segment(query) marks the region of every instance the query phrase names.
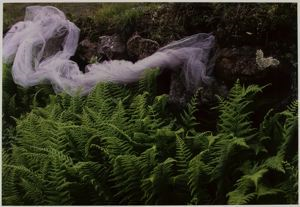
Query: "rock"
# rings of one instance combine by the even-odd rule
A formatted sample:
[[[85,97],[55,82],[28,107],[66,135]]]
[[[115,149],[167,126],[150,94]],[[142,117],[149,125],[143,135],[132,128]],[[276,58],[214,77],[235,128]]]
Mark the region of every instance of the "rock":
[[[269,80],[270,82],[274,82],[270,78],[275,75],[275,76],[281,73],[284,67],[284,64],[280,64],[276,67],[269,67],[262,70],[256,63],[256,53],[257,49],[253,47],[248,47],[244,46],[237,48],[226,48],[218,49],[216,53],[215,74],[217,79],[225,82],[226,83],[233,83],[236,79],[240,79],[242,82],[251,83],[258,83],[264,80]]]
[[[170,81],[169,99],[170,103],[177,105],[181,107],[185,107],[185,106],[190,99],[194,94],[195,91],[191,91],[187,90],[184,78],[183,72],[179,70],[175,71],[172,71]],[[213,80],[211,85],[208,86],[204,85],[200,87],[199,86],[198,98],[199,104],[203,105],[211,105],[209,106],[215,105],[218,101],[216,94],[217,95],[222,97],[226,97],[228,93],[228,89],[227,86],[215,80]]]
[[[252,76],[260,74],[261,72],[256,65],[255,58],[255,56],[256,50],[252,48],[222,48],[217,51],[216,56],[215,72],[218,79],[220,79],[226,82],[230,82],[235,81],[238,77],[245,76]]]
[[[181,107],[184,107],[191,96],[192,94],[187,91],[184,83],[184,79],[182,71],[178,70],[171,73],[170,87],[169,94],[169,102],[175,105],[177,105]]]
[[[215,81],[209,86],[204,86],[199,92],[199,100],[201,104],[212,105],[214,105],[218,103],[218,101],[217,96],[224,97],[226,97],[228,93],[228,88],[223,84],[216,81]]]
[[[292,66],[278,55],[267,54],[266,57],[270,56],[278,59],[280,63],[274,67],[270,66],[265,68],[260,68],[256,62],[256,52],[259,48],[245,47],[233,48],[227,48],[219,49],[216,54],[215,74],[216,78],[219,82],[224,82],[229,89],[238,78],[241,84],[245,85],[256,84],[256,85],[265,86],[261,93],[258,96],[254,111],[254,125],[260,123],[269,109],[272,108],[279,111],[284,109],[287,103],[295,97],[292,91]]]
[[[63,49],[62,46],[64,42],[67,35],[68,35],[68,31],[66,30],[62,30],[61,34],[56,36],[52,37],[46,41],[46,42],[42,59],[43,60],[56,54],[57,52],[58,51]]]
[[[88,39],[85,39],[79,43],[78,50],[80,58],[82,58],[84,61],[89,62],[92,57],[97,55],[97,44],[92,42]]]
[[[142,59],[151,55],[159,49],[159,45],[156,41],[148,39],[142,38],[140,35],[136,34],[135,33],[127,42],[127,51],[130,58],[135,59],[137,60]]]
[[[100,57],[101,55],[106,57],[109,59],[125,59],[126,57],[126,49],[125,44],[122,40],[120,36],[115,34],[116,35],[108,36],[100,36],[99,39],[97,46],[97,52]]]
[[[85,70],[85,66],[89,64],[92,58],[97,56],[97,44],[91,41],[89,40],[91,39],[83,39],[78,45],[78,47],[74,55],[70,59],[74,61],[78,64],[79,68],[82,72],[86,72]]]

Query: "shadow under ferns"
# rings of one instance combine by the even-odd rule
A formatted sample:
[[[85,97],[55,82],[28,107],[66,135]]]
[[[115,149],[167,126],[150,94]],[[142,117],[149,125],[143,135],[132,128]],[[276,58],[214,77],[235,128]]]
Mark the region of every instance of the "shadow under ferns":
[[[197,109],[197,94],[193,97],[179,117],[168,110],[168,95],[156,95],[155,82],[158,70],[152,70],[134,88],[108,83],[100,83],[88,97],[71,97],[64,94],[50,95],[50,103],[45,107],[34,106],[31,112],[18,119],[16,126],[16,137],[12,145],[12,150],[3,150],[3,205],[49,205],[152,204],[289,204],[298,203],[297,132],[297,101],[293,102],[284,112],[276,113],[270,110],[258,128],[254,128],[251,121],[252,106],[255,95],[264,89],[254,84],[244,88],[238,81],[232,88],[227,99],[220,98],[218,106],[219,116],[216,132],[200,132],[196,130],[198,123],[194,115]]]

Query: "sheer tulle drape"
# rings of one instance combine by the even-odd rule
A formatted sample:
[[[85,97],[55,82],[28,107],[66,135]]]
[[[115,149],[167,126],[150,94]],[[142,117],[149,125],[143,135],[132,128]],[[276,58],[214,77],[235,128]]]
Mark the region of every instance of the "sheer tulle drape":
[[[204,84],[210,84],[212,78],[209,76],[210,70],[208,66],[209,54],[214,45],[214,35],[202,33],[190,36],[178,41],[173,42],[162,48],[152,55],[134,63],[123,60],[117,60],[107,61],[86,66],[86,73],[81,72],[76,62],[68,60],[75,53],[78,43],[80,29],[74,24],[65,18],[64,13],[54,7],[48,6],[43,7],[39,6],[31,6],[26,8],[26,12],[24,21],[16,23],[8,32],[5,36],[3,42],[3,59],[4,63],[13,63],[12,73],[15,83],[24,87],[28,87],[43,83],[51,83],[56,92],[65,92],[71,95],[78,94],[84,95],[90,92],[97,83],[102,82],[128,83],[139,80],[142,76],[145,70],[156,67],[163,69],[174,70],[180,68],[184,70],[185,82],[188,89],[192,90]]]

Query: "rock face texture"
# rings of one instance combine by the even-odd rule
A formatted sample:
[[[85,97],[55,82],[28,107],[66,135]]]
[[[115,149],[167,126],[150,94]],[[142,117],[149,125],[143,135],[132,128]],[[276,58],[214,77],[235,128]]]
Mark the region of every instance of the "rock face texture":
[[[169,99],[170,102],[177,105],[184,107],[185,105],[190,99],[194,94],[193,92],[189,91],[186,89],[181,71],[176,71],[171,74],[170,77]],[[199,89],[198,94],[198,99],[199,103],[207,105],[212,105],[218,102],[216,94],[217,95],[223,97],[227,96],[228,90],[228,89],[225,85],[221,83],[221,82],[214,80],[210,86],[204,86]]]
[[[88,39],[85,39],[79,43],[78,50],[80,50],[80,56],[84,61],[89,62],[92,57],[96,55],[97,51],[97,44],[96,44],[92,42]]]
[[[217,103],[216,95],[226,97],[228,90],[238,78],[242,84],[253,84],[266,85],[271,83],[264,91],[262,102],[268,102],[271,100],[273,104],[290,96],[291,88],[291,67],[283,61],[278,65],[274,67],[259,68],[256,58],[256,54],[259,48],[252,46],[239,46],[241,47],[222,48],[218,47],[213,54],[212,61],[215,63],[213,75],[215,77],[215,81],[212,86],[204,88],[199,92],[199,101],[202,105],[211,106]],[[132,61],[136,61],[142,59],[155,53],[160,46],[156,41],[144,38],[135,32],[126,42],[117,34],[110,36],[99,36],[99,40],[96,44],[87,38],[80,42],[77,53],[79,58],[75,61],[79,63],[81,69],[84,70],[85,66],[90,63],[95,56],[100,63],[105,60],[122,59],[128,59]],[[180,70],[170,73],[163,72],[160,76],[159,87],[161,87],[157,89],[169,94],[170,102],[177,106],[183,107],[193,94],[186,89],[181,71]],[[53,45],[59,45],[60,41],[54,40],[58,43]],[[271,54],[267,54],[264,56],[271,56]]]
[[[258,83],[264,80],[269,80],[272,82],[276,82],[276,77],[285,76],[288,71],[287,65],[283,62],[276,66],[272,66],[264,68],[260,68],[256,61],[256,55],[257,49],[253,47],[242,46],[244,47],[232,48],[221,48],[217,50],[216,55],[215,71],[215,75],[217,79],[225,82],[226,83],[231,83],[238,79],[239,79],[243,82],[250,83]]]
[[[231,82],[237,79],[242,77],[246,78],[251,79],[256,76],[262,76],[263,71],[259,70],[258,66],[256,64],[255,54],[256,50],[254,48],[246,47],[239,48],[223,48],[218,50],[216,54],[215,75],[216,73],[217,78],[222,80],[226,82]]]
[[[111,36],[100,36],[97,43],[93,42],[89,39],[85,39],[79,43],[78,49],[78,53],[81,59],[87,62],[89,62],[93,57],[97,57],[100,62],[104,60],[125,59],[129,59],[133,61],[139,60],[147,57],[153,54],[159,49],[160,45],[155,41],[150,39],[146,39],[135,33],[131,38],[128,39],[127,43],[118,35],[116,34]]]
[[[59,50],[60,50],[64,49],[62,48],[63,42],[64,42],[67,35],[68,35],[68,31],[66,29],[65,32],[64,30],[60,36],[50,38],[47,42],[46,42],[44,51],[46,51],[43,54],[43,59],[44,59],[53,55]]]
[[[293,86],[292,80],[293,72],[292,74],[293,68],[290,64],[279,57],[278,60],[280,61],[279,65],[262,68],[257,64],[256,55],[258,48],[254,47],[242,46],[243,47],[227,48],[219,48],[216,53],[216,60],[214,72],[217,81],[225,84],[229,89],[238,78],[241,83],[246,85],[253,84],[258,84],[261,86],[266,86],[260,96],[260,107],[256,110],[261,111],[257,114],[263,114],[267,111],[262,111],[270,107],[277,109],[282,110],[286,104],[294,98],[293,90],[291,90]],[[277,59],[277,56],[273,57]],[[260,119],[264,117],[259,117]],[[269,56],[273,55],[265,55]],[[265,59],[271,58],[269,57]]]
[[[78,65],[81,71],[85,72],[85,66],[90,63],[90,61],[92,58],[97,56],[97,44],[91,41],[89,40],[91,39],[86,38],[79,43],[75,54],[72,58],[71,56],[71,60],[75,61]]]
[[[126,58],[126,47],[120,36],[115,34],[116,35],[108,36],[100,36],[98,40],[97,47],[97,54],[101,56],[102,55],[106,57],[111,60],[112,59],[122,59]]]
[[[127,42],[127,51],[130,58],[135,59],[142,59],[149,56],[155,52],[159,49],[159,45],[156,41],[148,39],[142,38],[140,35],[136,34],[135,33]]]

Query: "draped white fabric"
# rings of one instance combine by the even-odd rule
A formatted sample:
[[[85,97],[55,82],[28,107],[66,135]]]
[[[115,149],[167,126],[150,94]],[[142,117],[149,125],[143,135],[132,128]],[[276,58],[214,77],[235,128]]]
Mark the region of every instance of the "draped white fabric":
[[[189,89],[194,89],[199,86],[210,83],[211,78],[208,74],[208,66],[209,54],[214,45],[214,36],[210,34],[201,33],[190,36],[178,41],[173,42],[162,48],[152,55],[134,63],[123,60],[115,60],[92,64],[86,66],[86,73],[81,72],[76,62],[68,60],[75,52],[78,44],[80,29],[74,24],[67,20],[63,12],[54,7],[48,6],[31,6],[26,8],[26,12],[24,21],[16,23],[6,34],[3,41],[3,59],[4,63],[13,63],[12,73],[15,83],[24,87],[28,87],[43,83],[52,83],[55,92],[65,92],[71,95],[78,94],[84,95],[90,92],[98,82],[130,83],[139,80],[146,69],[158,67],[162,69],[176,69],[180,68],[184,71],[186,86]],[[50,47],[54,39],[62,39],[59,47]]]

